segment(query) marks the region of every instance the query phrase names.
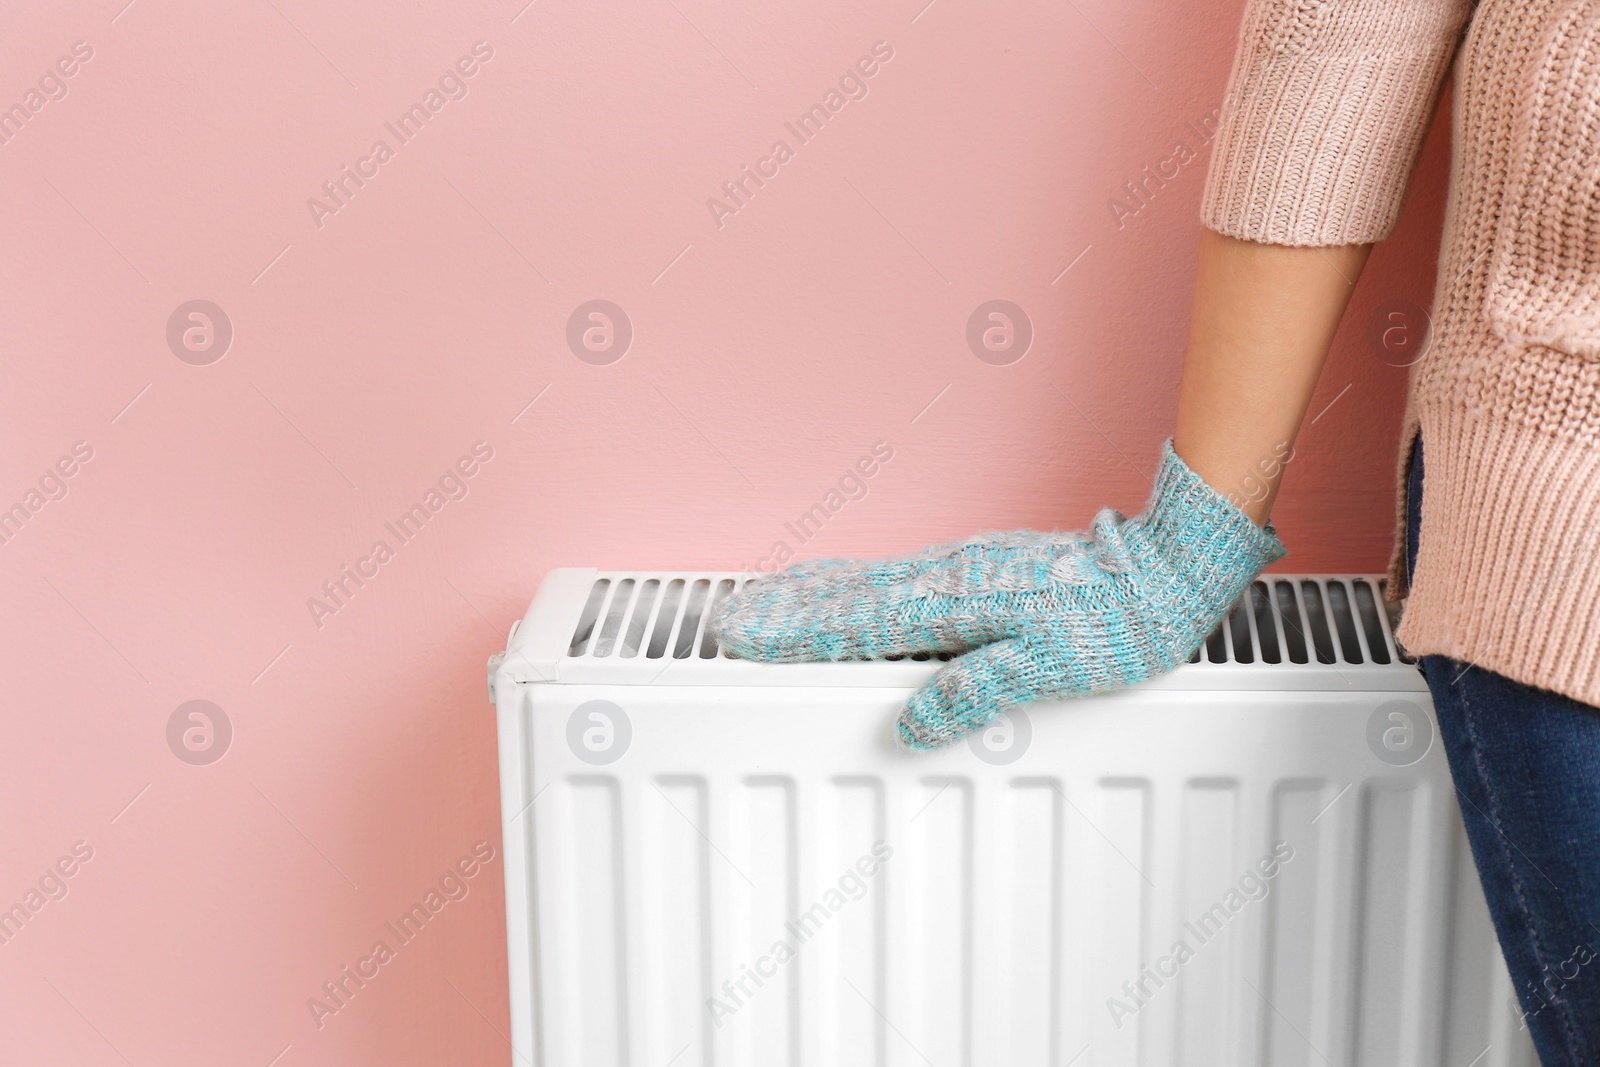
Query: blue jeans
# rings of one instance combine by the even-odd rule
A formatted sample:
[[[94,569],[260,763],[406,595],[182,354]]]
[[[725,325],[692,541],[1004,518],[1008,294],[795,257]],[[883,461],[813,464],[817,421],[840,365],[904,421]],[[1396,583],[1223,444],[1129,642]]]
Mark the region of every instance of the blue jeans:
[[[1494,925],[1520,1004],[1521,1013],[1544,1067],[1592,1067],[1600,1063],[1600,709],[1443,656],[1421,657],[1476,866]],[[1408,477],[1407,563],[1414,572],[1421,519],[1422,441],[1417,441]]]

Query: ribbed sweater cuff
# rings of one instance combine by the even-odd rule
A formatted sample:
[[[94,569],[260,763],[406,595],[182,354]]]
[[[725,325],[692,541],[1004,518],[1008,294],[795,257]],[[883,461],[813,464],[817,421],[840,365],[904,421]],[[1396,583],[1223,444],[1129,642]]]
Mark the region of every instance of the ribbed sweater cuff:
[[[1397,4],[1382,0],[1285,4],[1282,0],[1251,0],[1245,15],[1202,199],[1201,222],[1212,230],[1241,239],[1286,245],[1331,245],[1376,242],[1394,229],[1440,89],[1468,12],[1468,0]]]

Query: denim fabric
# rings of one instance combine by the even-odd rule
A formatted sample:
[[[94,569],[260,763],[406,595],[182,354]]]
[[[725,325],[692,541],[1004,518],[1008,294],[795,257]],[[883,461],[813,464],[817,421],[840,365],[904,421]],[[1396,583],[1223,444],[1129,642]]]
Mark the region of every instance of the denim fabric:
[[[1520,1004],[1508,1005],[1530,1032],[1544,1067],[1594,1067],[1600,1063],[1600,709],[1443,656],[1427,655],[1420,660],[1430,689],[1471,848],[1495,928]],[[1418,439],[1408,478],[1407,564],[1414,572],[1421,519],[1422,442]]]

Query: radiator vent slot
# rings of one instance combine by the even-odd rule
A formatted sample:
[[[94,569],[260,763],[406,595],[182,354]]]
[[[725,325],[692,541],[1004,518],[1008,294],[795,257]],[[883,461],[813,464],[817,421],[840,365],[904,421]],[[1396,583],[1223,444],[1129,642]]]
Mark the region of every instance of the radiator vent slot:
[[[1397,650],[1391,633],[1395,620],[1382,598],[1381,584],[1362,578],[1279,578],[1268,576],[1258,579],[1188,661],[1194,663],[1280,665],[1308,664],[1353,665],[1413,662]],[[730,658],[709,633],[708,622],[722,602],[750,578],[703,576],[674,577],[614,574],[594,581],[569,644],[567,656],[591,659],[703,659]],[[951,659],[948,653],[920,654],[889,659],[919,661]]]
[[[1382,599],[1381,580],[1376,587],[1366,578],[1291,579],[1267,577],[1255,582],[1188,662],[1225,663],[1386,665],[1397,661],[1412,663],[1393,643],[1392,627],[1395,621]]]
[[[737,582],[732,578],[663,578],[636,575],[598,578],[594,583],[570,641],[567,656],[589,658],[712,659],[725,654],[709,633],[707,623],[720,603],[735,591]]]

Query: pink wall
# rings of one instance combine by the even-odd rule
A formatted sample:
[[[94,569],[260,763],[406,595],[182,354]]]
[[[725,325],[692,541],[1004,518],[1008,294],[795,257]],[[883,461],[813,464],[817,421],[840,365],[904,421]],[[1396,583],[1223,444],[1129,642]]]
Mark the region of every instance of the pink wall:
[[[4,203],[0,503],[39,507],[0,547],[5,728],[0,757],[0,905],[43,903],[0,949],[0,1062],[24,1064],[413,1064],[509,1062],[494,737],[483,666],[550,566],[756,566],[780,538],[807,555],[899,552],[987,527],[1081,525],[1103,504],[1136,510],[1173,414],[1207,148],[1196,134],[1221,102],[1241,0],[739,5],[709,1],[318,4],[302,0],[76,0],[9,9],[0,49],[0,104],[39,105],[0,148]],[[1376,253],[1315,403],[1278,512],[1296,569],[1379,569],[1386,555],[1403,376],[1368,345],[1367,324],[1385,300],[1428,302],[1449,147],[1438,124],[1400,232]],[[634,335],[623,358],[604,366],[578,359],[565,340],[568,316],[594,298],[625,308]],[[1024,307],[1035,335],[1022,360],[984,363],[964,340],[968,316],[992,298]],[[195,766],[169,748],[168,720],[191,699],[220,706],[233,731],[223,760]],[[784,531],[881,440],[894,455],[809,545]],[[176,351],[166,337],[175,309],[200,298],[223,308],[233,333],[226,353]],[[347,1006],[317,1023],[306,1001],[383,939],[396,951]],[[384,929],[464,857],[475,874],[410,945]],[[809,142],[787,128],[876,47],[883,60]],[[340,609],[314,615],[307,601],[383,539],[393,554]],[[720,221],[707,203],[780,140],[792,156]],[[386,129],[478,43],[421,131],[404,142]],[[452,498],[408,544],[384,527],[442,482]],[[307,207],[345,166],[369,174],[353,195]],[[1176,175],[1138,204],[1123,187],[1161,165]]]

